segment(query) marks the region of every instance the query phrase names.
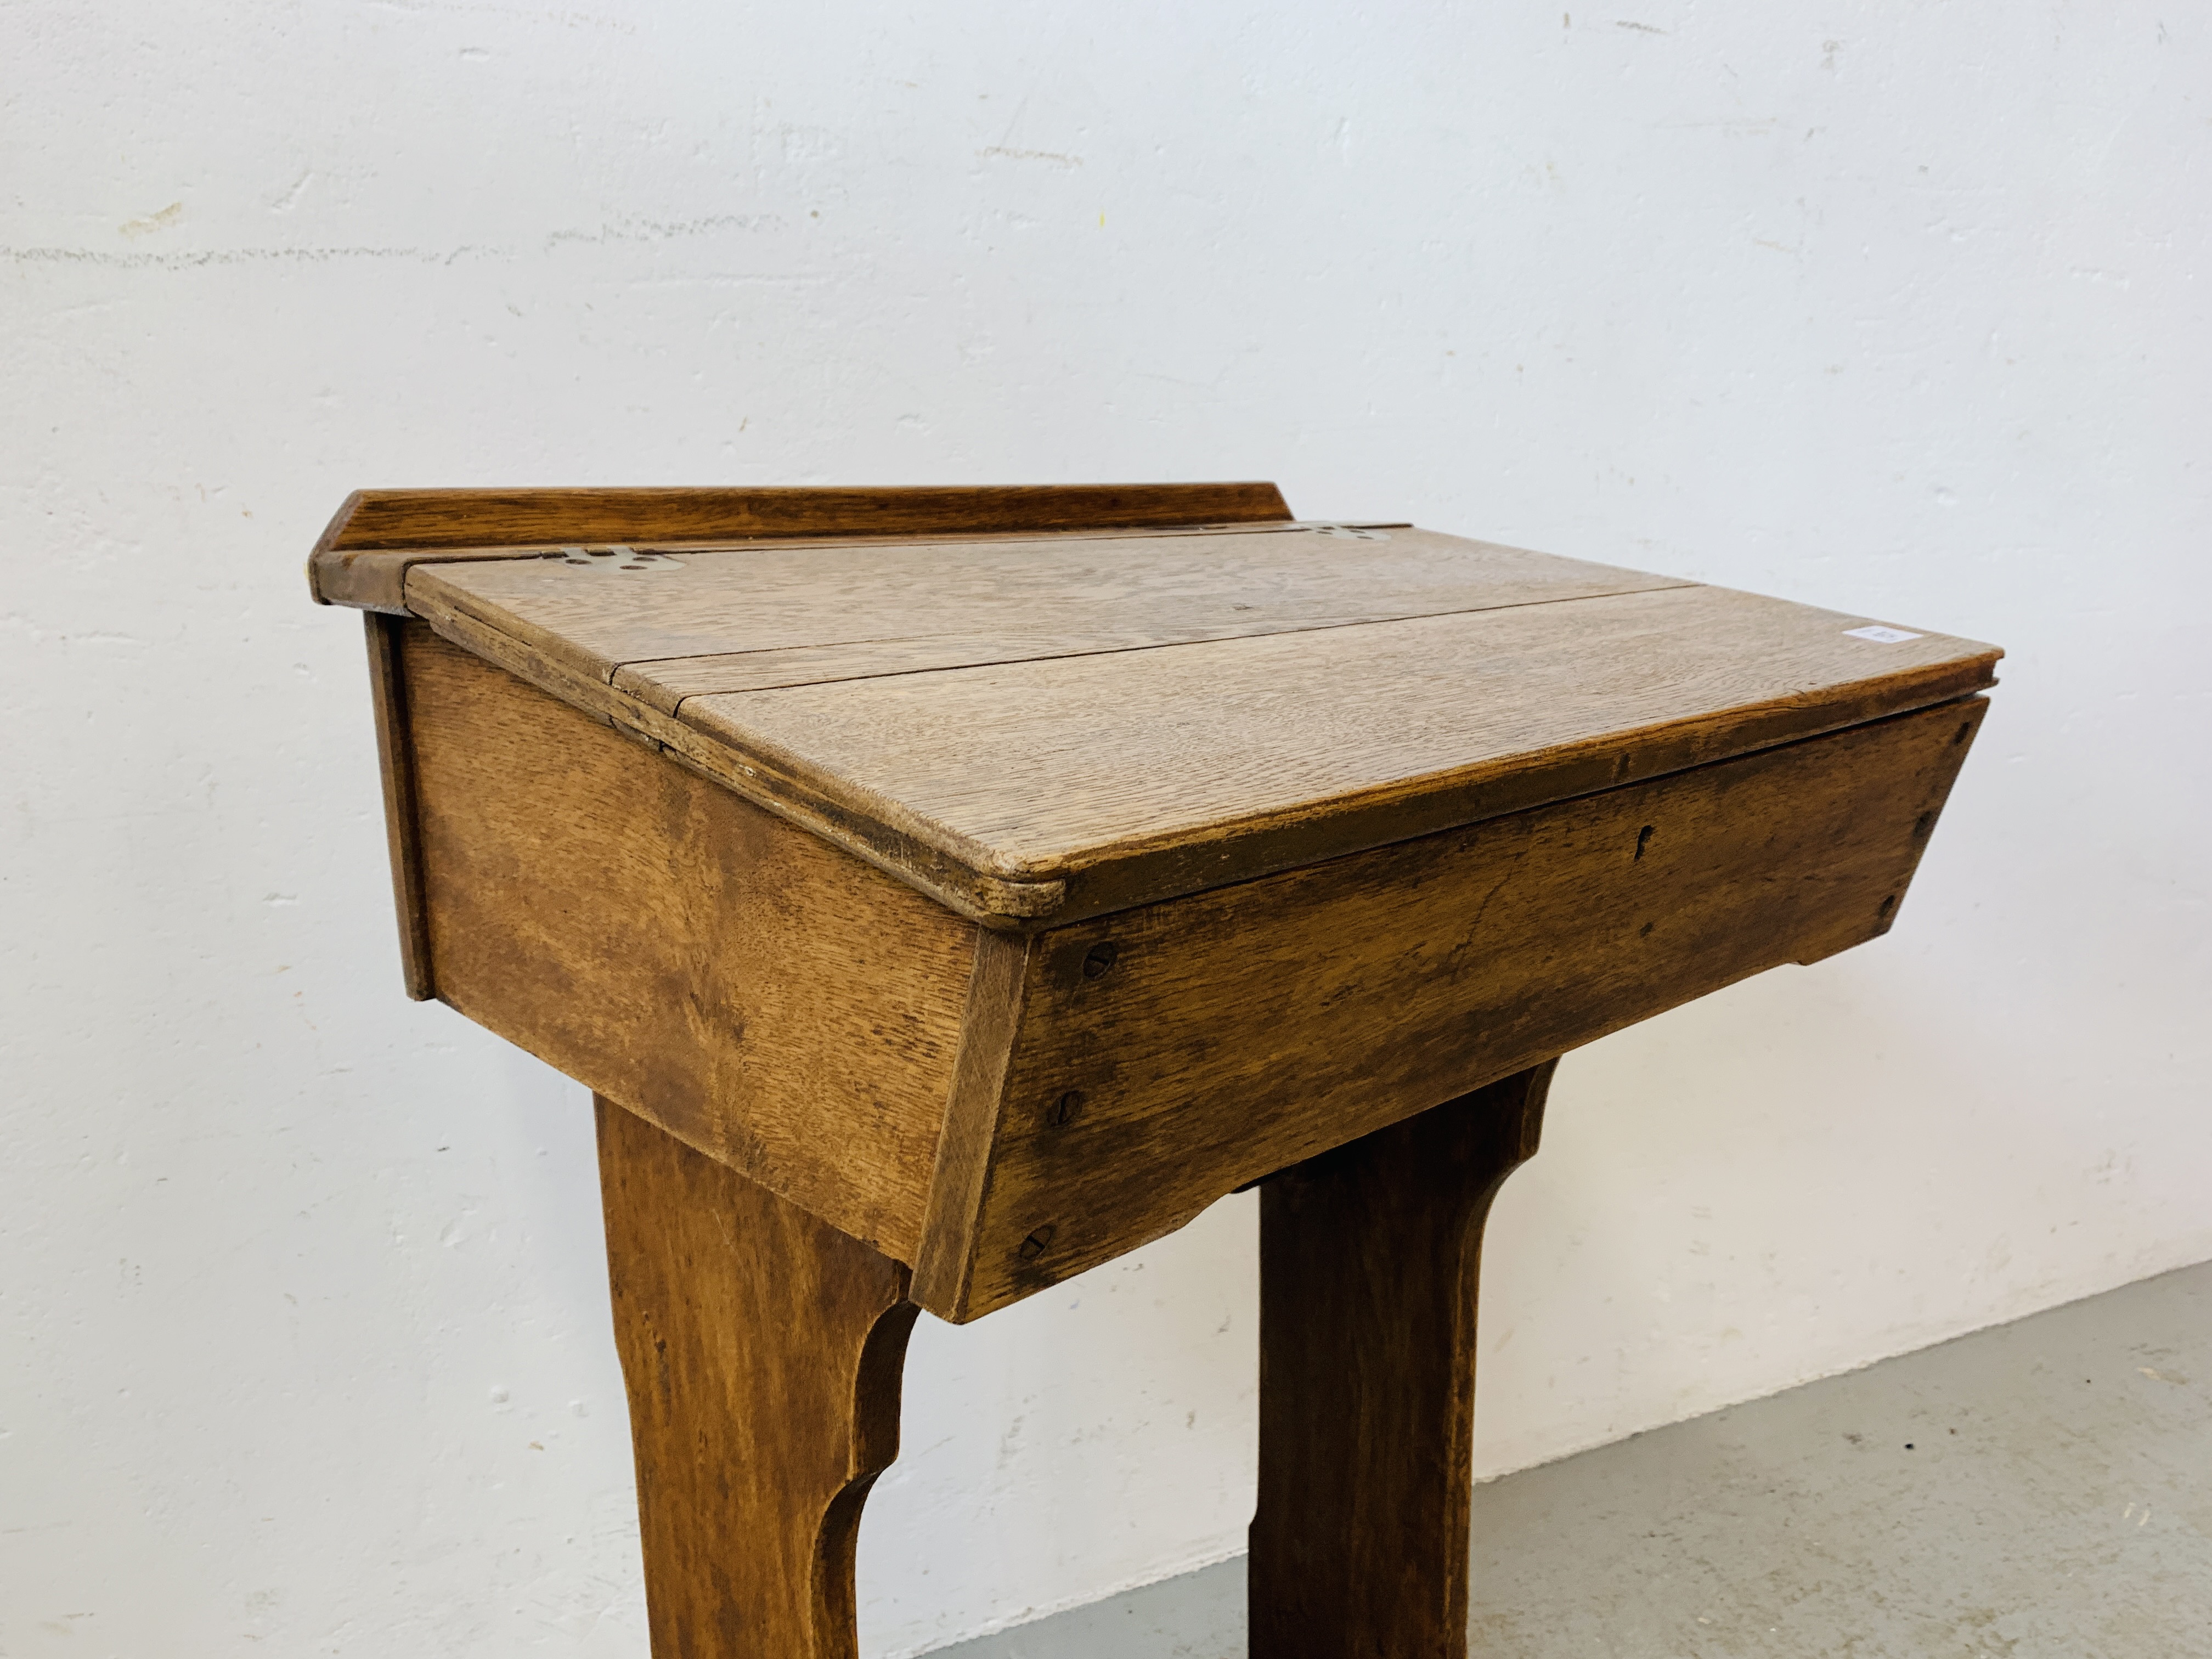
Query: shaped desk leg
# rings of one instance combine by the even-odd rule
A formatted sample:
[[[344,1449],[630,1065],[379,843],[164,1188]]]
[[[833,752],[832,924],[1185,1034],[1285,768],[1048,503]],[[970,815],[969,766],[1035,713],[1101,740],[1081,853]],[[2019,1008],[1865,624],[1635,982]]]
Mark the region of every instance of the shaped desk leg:
[[[1259,1498],[1249,1536],[1249,1608],[1252,1659],[1462,1659],[1466,1655],[1475,1328],[1480,1237],[1492,1200],[1507,1175],[1535,1152],[1552,1061],[1293,1167],[1262,1185]]]
[[[867,1489],[896,1455],[902,1363],[917,1308],[906,1299],[909,1271],[603,1097],[595,1101],[616,1332],[629,1398],[637,1473],[652,1650],[657,1659],[854,1659],[854,1546]]]

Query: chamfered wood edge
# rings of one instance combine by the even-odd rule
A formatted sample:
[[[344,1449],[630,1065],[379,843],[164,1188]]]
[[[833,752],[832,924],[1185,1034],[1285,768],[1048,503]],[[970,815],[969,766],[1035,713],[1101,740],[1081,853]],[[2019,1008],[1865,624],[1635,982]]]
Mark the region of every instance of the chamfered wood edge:
[[[975,1255],[975,1236],[1016,1036],[1018,1030],[1036,936],[1007,934],[981,928],[914,1273],[912,1297],[920,1305],[955,1323],[963,1320]]]
[[[462,549],[467,557],[533,556],[555,545],[580,543],[683,544],[891,535],[1012,532],[1285,521],[1291,512],[1272,482],[853,488],[733,488],[362,490],[349,495],[309,555],[309,584],[316,602],[396,612],[405,610],[400,590],[410,563]]]
[[[435,1000],[418,817],[418,795],[410,730],[405,678],[400,657],[400,635],[406,623],[404,619],[373,612],[364,615],[374,723],[405,994],[418,1002]]]

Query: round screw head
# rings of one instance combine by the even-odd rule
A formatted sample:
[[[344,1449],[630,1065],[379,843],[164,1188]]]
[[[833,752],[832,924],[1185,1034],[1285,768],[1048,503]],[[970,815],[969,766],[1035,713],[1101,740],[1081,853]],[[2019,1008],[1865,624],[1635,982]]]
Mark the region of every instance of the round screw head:
[[[1047,1109],[1047,1122],[1053,1127],[1061,1127],[1073,1121],[1081,1110],[1085,1097],[1080,1091],[1070,1090],[1059,1096]]]
[[[1050,1244],[1057,1230],[1052,1224],[1046,1224],[1025,1237],[1018,1252],[1024,1261],[1033,1261],[1039,1257]]]
[[[1102,977],[1114,966],[1118,956],[1117,947],[1111,941],[1102,941],[1091,948],[1083,959],[1082,972],[1085,978],[1093,980]]]

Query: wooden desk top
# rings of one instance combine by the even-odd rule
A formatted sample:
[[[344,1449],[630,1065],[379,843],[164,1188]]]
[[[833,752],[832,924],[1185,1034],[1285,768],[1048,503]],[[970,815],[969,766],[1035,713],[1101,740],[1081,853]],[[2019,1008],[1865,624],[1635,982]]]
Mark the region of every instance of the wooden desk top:
[[[1314,862],[1949,700],[1992,684],[1996,647],[1726,589],[1397,526],[1345,526],[1283,520],[1013,534],[886,534],[704,546],[671,542],[435,551],[418,539],[383,579],[437,631],[990,926],[1058,924]]]
[[[1412,528],[1295,523],[1271,485],[969,490],[394,492],[350,500],[310,561],[318,598],[377,611],[368,630],[406,981],[913,1273],[913,1299],[950,1320],[974,1319],[1179,1226],[1221,1195],[1772,966],[1817,961],[1887,932],[1985,710],[1996,649],[1880,621]]]

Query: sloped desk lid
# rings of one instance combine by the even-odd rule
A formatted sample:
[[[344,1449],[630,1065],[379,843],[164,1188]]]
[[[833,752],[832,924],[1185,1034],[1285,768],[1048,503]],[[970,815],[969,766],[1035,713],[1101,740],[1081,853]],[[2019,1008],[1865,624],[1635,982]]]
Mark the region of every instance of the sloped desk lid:
[[[406,609],[449,638],[989,924],[1031,927],[1140,904],[1603,788],[1962,696],[1993,684],[1996,647],[1875,619],[1411,528],[1285,521],[1009,536],[788,541],[718,548],[591,546],[496,555],[416,551],[394,575]]]

